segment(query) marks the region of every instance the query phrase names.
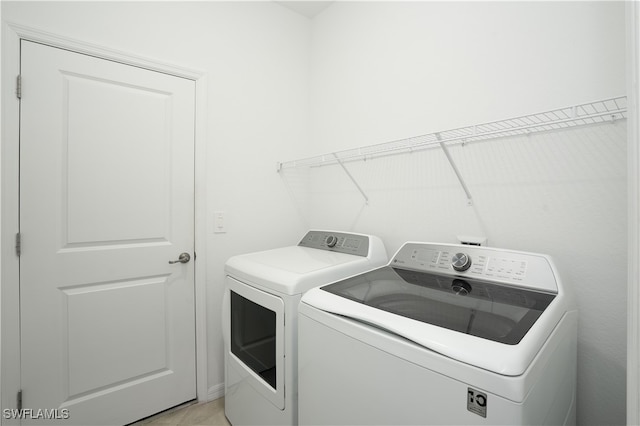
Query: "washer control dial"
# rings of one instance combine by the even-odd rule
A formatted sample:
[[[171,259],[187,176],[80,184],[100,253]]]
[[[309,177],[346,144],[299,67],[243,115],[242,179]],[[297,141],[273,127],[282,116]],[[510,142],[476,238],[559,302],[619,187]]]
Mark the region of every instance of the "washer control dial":
[[[460,272],[465,271],[470,268],[471,264],[472,264],[471,259],[467,254],[463,253],[456,253],[452,258],[452,265],[453,269]]]
[[[331,235],[326,238],[326,242],[327,246],[331,248],[335,247],[338,241],[338,239],[336,236],[332,235]]]

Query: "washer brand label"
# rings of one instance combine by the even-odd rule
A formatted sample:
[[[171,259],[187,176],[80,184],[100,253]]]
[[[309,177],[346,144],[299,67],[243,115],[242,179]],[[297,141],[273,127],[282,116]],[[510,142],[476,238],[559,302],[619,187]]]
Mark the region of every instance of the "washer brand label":
[[[471,412],[480,416],[486,419],[487,409],[487,395],[484,393],[468,387],[467,402],[467,409]]]

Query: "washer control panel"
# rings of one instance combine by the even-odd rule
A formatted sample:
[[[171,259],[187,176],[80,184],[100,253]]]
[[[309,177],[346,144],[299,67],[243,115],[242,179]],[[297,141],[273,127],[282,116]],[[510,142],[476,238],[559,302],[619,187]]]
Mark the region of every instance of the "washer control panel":
[[[449,275],[504,282],[548,291],[557,292],[557,286],[551,262],[548,256],[537,254],[485,247],[475,247],[451,244],[413,243],[407,243],[398,250],[389,266],[405,269],[439,273]]]
[[[298,245],[311,248],[338,252],[366,257],[369,253],[369,238],[367,235],[346,233],[329,231],[321,231],[311,230],[305,236]]]

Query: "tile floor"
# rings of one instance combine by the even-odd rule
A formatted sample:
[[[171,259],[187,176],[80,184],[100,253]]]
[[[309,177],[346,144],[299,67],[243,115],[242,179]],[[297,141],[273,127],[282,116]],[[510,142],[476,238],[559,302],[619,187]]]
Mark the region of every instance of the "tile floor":
[[[132,424],[131,426],[227,426],[231,426],[224,414],[224,397],[207,403],[201,403],[179,406],[156,415]]]

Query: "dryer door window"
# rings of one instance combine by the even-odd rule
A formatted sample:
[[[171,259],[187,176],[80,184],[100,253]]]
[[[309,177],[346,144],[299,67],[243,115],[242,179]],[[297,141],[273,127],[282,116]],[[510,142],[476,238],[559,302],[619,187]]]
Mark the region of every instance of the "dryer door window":
[[[276,313],[236,293],[231,290],[231,351],[235,355],[273,388],[276,389]]]
[[[259,393],[279,409],[284,409],[284,377],[285,345],[284,340],[285,306],[282,298],[227,276],[227,288],[225,294],[225,322],[224,329],[226,345],[226,356],[227,370],[234,372],[226,377],[228,389],[242,383],[248,383]]]

